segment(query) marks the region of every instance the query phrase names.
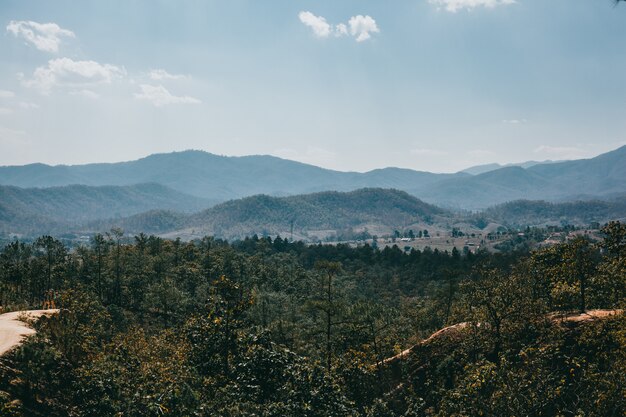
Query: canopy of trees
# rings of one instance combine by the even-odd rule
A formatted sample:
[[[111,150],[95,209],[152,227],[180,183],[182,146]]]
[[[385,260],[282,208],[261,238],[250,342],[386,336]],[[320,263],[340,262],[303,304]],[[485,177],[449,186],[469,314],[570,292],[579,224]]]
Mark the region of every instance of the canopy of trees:
[[[40,307],[46,293],[52,289],[61,313],[37,323],[38,334],[0,360],[0,416],[447,416],[508,415],[567,416],[619,416],[626,412],[623,390],[626,384],[626,319],[620,314],[574,326],[560,324],[555,315],[592,309],[624,309],[626,302],[626,226],[614,221],[603,228],[604,240],[595,243],[581,237],[535,252],[519,251],[498,254],[403,250],[293,243],[283,238],[250,238],[232,243],[209,237],[192,242],[172,241],[142,234],[131,237],[116,229],[105,235],[96,235],[89,245],[71,249],[47,235],[30,244],[14,241],[0,250],[0,302],[5,311]],[[463,322],[458,331],[413,349],[410,356],[393,367],[384,361],[446,326]]]

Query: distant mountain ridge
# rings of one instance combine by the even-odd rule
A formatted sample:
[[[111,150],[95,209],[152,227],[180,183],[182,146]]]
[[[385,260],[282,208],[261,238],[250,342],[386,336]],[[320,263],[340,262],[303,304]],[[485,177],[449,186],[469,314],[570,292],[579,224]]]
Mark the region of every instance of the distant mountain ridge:
[[[78,184],[93,186],[113,185],[125,186],[143,183],[157,183],[182,193],[218,202],[261,194],[276,196],[296,195],[326,191],[350,191],[367,187],[400,189],[429,203],[452,208],[476,210],[513,200],[524,199],[555,201],[573,200],[581,197],[598,199],[626,192],[626,145],[615,150],[590,159],[536,164],[525,168],[518,166],[505,167],[474,175],[463,172],[452,174],[437,174],[397,168],[378,169],[364,173],[335,171],[271,156],[226,157],[199,151],[188,151],[153,155],[134,161],[118,163],[69,166],[51,166],[36,164],[22,166],[0,167],[0,184],[24,187],[45,187]]]
[[[115,163],[78,165],[74,166],[34,164],[22,166],[0,167],[0,184],[24,187],[45,187],[78,184],[95,186],[110,185],[129,185],[152,182],[161,184],[184,193],[213,200],[222,201],[259,194],[282,195],[309,193],[328,190],[347,191],[365,187],[391,187],[401,189],[417,184],[431,184],[439,180],[468,174],[435,174],[396,168],[386,168],[363,173],[334,171],[302,163],[265,155],[234,157],[220,156],[201,151],[184,151],[165,154],[155,154],[135,161]]]
[[[545,164],[549,164],[563,161],[558,161],[546,160],[544,161],[527,161],[519,163],[511,163],[505,164],[493,163],[473,166],[462,170],[459,172],[467,173],[473,175],[479,175],[488,172],[496,170],[502,168],[512,167],[516,166],[524,168],[529,168],[536,165]]]
[[[86,222],[104,218],[124,217],[144,212],[156,208],[173,210],[190,213],[199,211],[212,205],[210,201],[184,194],[159,184],[150,183],[127,186],[92,186],[78,185],[44,188],[30,188],[26,189],[12,186],[0,186],[0,231],[5,230],[16,232],[32,230],[48,231],[60,226],[78,225]]]

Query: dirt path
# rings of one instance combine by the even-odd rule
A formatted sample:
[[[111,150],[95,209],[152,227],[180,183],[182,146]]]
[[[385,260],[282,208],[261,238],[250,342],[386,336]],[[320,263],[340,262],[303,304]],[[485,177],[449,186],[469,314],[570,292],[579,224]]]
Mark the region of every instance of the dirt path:
[[[547,316],[552,322],[557,324],[574,325],[595,320],[617,315],[623,314],[624,310],[605,310],[597,309],[595,310],[588,310],[583,313],[552,313]],[[462,322],[451,326],[446,327],[434,333],[427,338],[396,355],[385,359],[378,364],[389,366],[406,359],[413,351],[420,347],[440,338],[453,336],[459,334],[459,332],[467,327],[470,323],[466,322]],[[482,325],[479,322],[478,326]]]
[[[30,319],[36,319],[42,316],[49,316],[58,313],[58,310],[54,309],[48,310],[37,310],[19,311],[2,314],[0,316],[0,356],[4,354],[17,346],[22,342],[24,338],[35,333],[35,330],[31,328],[28,324],[20,319],[27,317]]]

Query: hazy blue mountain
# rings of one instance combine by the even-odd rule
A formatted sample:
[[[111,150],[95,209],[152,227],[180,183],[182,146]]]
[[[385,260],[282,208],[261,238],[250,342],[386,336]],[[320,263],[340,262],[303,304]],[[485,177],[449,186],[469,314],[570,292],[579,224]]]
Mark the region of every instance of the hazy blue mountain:
[[[526,168],[519,166],[505,167],[474,175],[463,172],[454,174],[436,174],[397,168],[378,169],[364,173],[335,171],[270,156],[225,157],[199,151],[189,151],[153,155],[136,161],[108,164],[93,164],[73,166],[50,166],[39,164],[22,166],[0,167],[0,184],[28,187],[45,187],[75,184],[95,186],[108,185],[130,185],[149,182],[157,183],[186,194],[219,202],[259,194],[282,196],[328,191],[349,191],[367,187],[393,188],[403,190],[429,203],[447,207],[476,210],[513,200],[522,199],[557,201],[579,199],[603,199],[626,192],[626,146],[594,158],[574,161],[535,164]]]
[[[284,195],[307,193],[330,190],[347,191],[365,187],[390,187],[402,189],[410,186],[431,184],[441,179],[467,175],[463,174],[435,174],[404,169],[390,168],[363,173],[334,171],[271,156],[226,157],[199,151],[185,151],[165,154],[155,154],[136,161],[106,164],[93,164],[70,166],[51,166],[40,164],[20,166],[0,167],[0,184],[24,187],[44,187],[80,184],[96,186],[105,185],[128,185],[150,182],[155,182],[185,193],[208,199],[223,201],[257,194]]]
[[[520,167],[509,167],[483,173],[479,175],[441,181],[436,186],[410,190],[411,193],[418,196],[426,201],[435,202],[440,205],[461,209],[476,209],[485,208],[495,204],[518,199],[524,196],[534,195],[528,198],[540,198],[552,189],[553,185],[549,179],[533,173]]]
[[[596,195],[605,195],[622,193],[626,192],[626,145],[615,150],[598,156],[594,158],[577,160],[544,165],[537,165],[532,167],[527,170],[549,179],[559,187],[561,195],[587,194]]]
[[[536,165],[543,164],[549,164],[557,162],[555,161],[547,160],[545,161],[529,161],[518,163],[513,163],[503,164],[493,163],[481,165],[473,166],[469,168],[462,170],[461,172],[473,175],[477,175],[496,170],[501,168],[512,167],[516,167],[529,168]]]
[[[6,230],[11,225],[11,231],[20,232],[20,228],[28,230],[35,229],[46,231],[60,225],[76,225],[88,221],[105,218],[123,217],[155,209],[165,209],[189,212],[199,211],[212,205],[209,201],[181,193],[159,184],[150,183],[128,186],[92,186],[78,185],[44,188],[30,188],[26,189],[12,186],[0,186],[0,229]]]
[[[499,169],[504,167],[505,166],[498,163],[488,163],[490,164],[479,165],[470,167],[461,171],[459,172],[461,172],[473,175],[478,175],[487,172]]]
[[[448,207],[477,210],[509,201],[522,199],[555,201],[571,201],[581,199],[605,199],[617,196],[626,192],[626,145],[615,150],[598,156],[594,158],[534,165],[525,169],[521,167],[510,167],[502,168],[477,175],[443,180],[430,187],[418,187],[407,190],[425,201]]]

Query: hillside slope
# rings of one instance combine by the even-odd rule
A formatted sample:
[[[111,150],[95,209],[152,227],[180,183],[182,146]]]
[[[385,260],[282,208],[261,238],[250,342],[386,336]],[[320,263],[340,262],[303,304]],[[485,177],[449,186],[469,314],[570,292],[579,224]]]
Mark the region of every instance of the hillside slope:
[[[475,215],[474,218],[484,224],[493,222],[512,227],[541,226],[547,224],[560,224],[561,222],[578,225],[588,225],[593,222],[605,223],[610,220],[621,220],[626,219],[626,195],[610,201],[582,201],[559,203],[554,203],[543,201],[518,200],[491,207]]]
[[[140,184],[131,186],[104,186],[98,187],[79,185],[59,187],[26,189],[12,186],[0,186],[0,229],[22,232],[32,230],[47,231],[63,225],[75,225],[98,219],[107,218],[123,217],[155,209],[167,209],[187,212],[198,211],[211,205],[209,201],[178,192],[158,184]]]
[[[229,201],[190,216],[182,217],[176,213],[164,211],[155,211],[109,222],[102,222],[92,225],[101,229],[117,226],[129,231],[139,231],[157,233],[171,232],[171,236],[201,237],[208,234],[231,239],[249,236],[255,234],[284,235],[290,234],[292,225],[296,237],[313,236],[321,237],[326,233],[333,233],[347,229],[362,230],[366,228],[374,233],[381,228],[388,233],[391,228],[432,221],[436,216],[447,215],[444,210],[423,202],[404,192],[396,190],[367,188],[349,192],[326,192],[286,197],[275,197],[260,195]]]

